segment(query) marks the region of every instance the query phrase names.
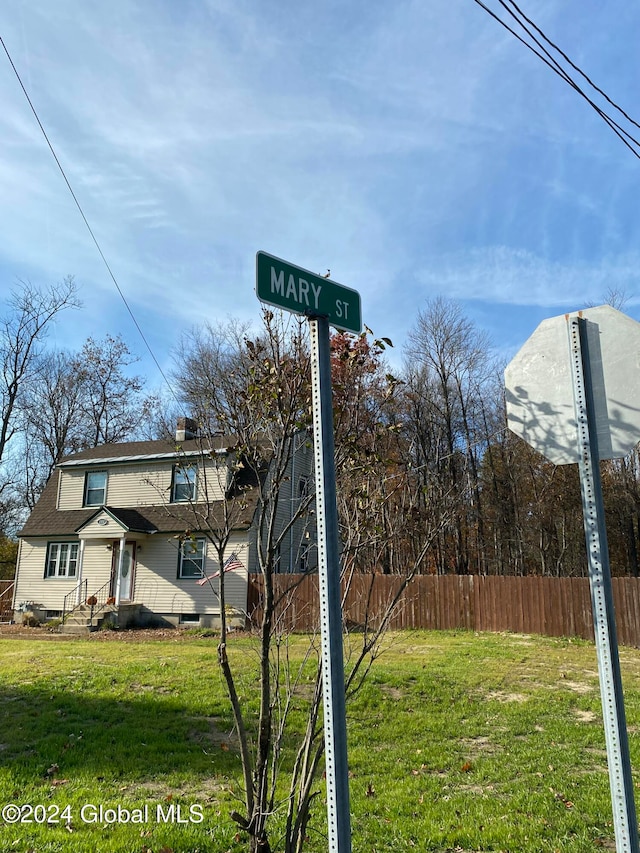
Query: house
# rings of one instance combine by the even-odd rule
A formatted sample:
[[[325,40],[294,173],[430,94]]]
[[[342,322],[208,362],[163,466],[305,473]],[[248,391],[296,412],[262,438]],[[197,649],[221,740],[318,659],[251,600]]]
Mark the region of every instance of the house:
[[[175,441],[141,441],[99,446],[66,457],[56,467],[19,536],[20,540],[13,607],[16,620],[26,611],[40,621],[65,617],[75,609],[87,625],[106,614],[121,626],[161,624],[207,626],[217,623],[220,611],[217,594],[219,566],[217,554],[204,532],[220,525],[226,511],[231,532],[223,557],[233,570],[225,572],[225,597],[231,624],[245,625],[248,577],[257,567],[256,513],[260,491],[238,461],[236,452],[224,436],[207,445],[190,431],[191,421],[180,419]],[[278,524],[285,525],[308,492],[313,460],[309,441],[298,441],[280,499]],[[279,560],[283,571],[305,570],[314,566],[314,539],[300,520],[284,537]]]

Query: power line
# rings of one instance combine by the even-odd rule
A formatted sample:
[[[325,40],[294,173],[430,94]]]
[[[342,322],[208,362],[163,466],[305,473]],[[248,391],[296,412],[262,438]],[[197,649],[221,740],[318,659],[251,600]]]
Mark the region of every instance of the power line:
[[[578,85],[569,74],[519,18],[518,15],[531,24],[552,49],[556,50],[584,79],[616,109],[635,125],[640,127],[636,122],[598,87],[591,80],[581,69],[570,60],[568,56],[549,39],[540,28],[527,17],[513,0],[499,0],[499,2],[524,30],[550,60],[552,69],[583,97],[630,149],[635,156],[639,156],[638,152],[629,145],[628,140],[634,144],[640,146],[639,142],[617,122],[600,108]],[[514,8],[515,12],[510,9],[509,4]],[[623,139],[622,134],[628,139]]]
[[[640,141],[620,124],[591,98],[578,84],[571,75],[547,49],[529,28],[527,24],[531,25],[544,41],[554,50],[576,71],[586,80],[589,85],[634,126],[640,128],[640,124],[633,119],[600,88],[552,41],[521,10],[514,0],[497,0],[500,4],[522,29],[528,38],[532,40],[533,44],[515,30],[481,0],[473,0],[477,4],[559,76],[585,100],[621,140],[634,156],[640,159]]]
[[[154,353],[125,296],[106,258],[91,226],[64,170],[35,108],[4,41],[0,35],[0,41],[22,90],[32,112],[71,195],[89,233],[115,287],[131,318],[131,319],[154,363],[174,399],[179,402],[173,388]]]
[[[585,72],[577,66],[563,50],[550,39],[546,35],[531,19],[527,17],[513,0],[509,0],[510,4],[523,19],[536,30],[547,43],[576,71],[581,75],[594,90],[604,97],[606,101],[624,116],[631,124],[640,129],[640,124],[636,121],[621,107],[610,98],[605,91],[598,87]]]

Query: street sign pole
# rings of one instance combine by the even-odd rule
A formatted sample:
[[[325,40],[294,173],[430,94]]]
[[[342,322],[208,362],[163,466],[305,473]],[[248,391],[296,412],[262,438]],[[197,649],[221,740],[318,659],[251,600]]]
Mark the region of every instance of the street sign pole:
[[[351,853],[351,843],[344,672],[338,524],[335,467],[329,326],[358,335],[362,326],[360,296],[358,292],[260,250],[256,256],[256,294],[262,302],[308,317],[310,330],[317,539],[322,655],[322,674],[329,853]]]
[[[351,853],[350,815],[345,707],[345,690],[342,633],[342,617],[340,583],[340,567],[335,468],[329,330],[327,317],[314,317],[309,319],[311,346],[313,421],[315,464],[317,537],[322,653],[323,701],[329,852],[334,853]]]
[[[638,834],[616,631],[612,588],[601,485],[589,347],[587,332],[587,320],[577,315],[567,319],[574,395],[575,414],[578,427],[579,467],[595,635],[610,784],[616,846],[617,853],[638,853]]]

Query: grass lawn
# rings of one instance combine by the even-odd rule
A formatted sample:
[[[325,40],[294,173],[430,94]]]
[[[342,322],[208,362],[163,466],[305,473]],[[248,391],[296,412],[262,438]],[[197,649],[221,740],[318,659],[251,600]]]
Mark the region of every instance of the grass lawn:
[[[409,632],[391,635],[365,686],[348,708],[353,853],[389,851],[488,851],[581,853],[615,847],[594,645],[585,642],[520,636],[464,633]],[[0,632],[0,805],[17,804],[30,823],[0,823],[0,851],[20,852],[180,853],[245,851],[246,843],[227,814],[237,805],[240,771],[230,715],[217,665],[215,639],[180,635],[151,639],[114,636],[83,639],[4,638]],[[640,649],[620,650],[635,778],[640,778]],[[254,639],[242,635],[231,639],[230,652],[242,672],[243,702],[250,711],[255,702],[257,672]],[[317,799],[308,848],[311,853],[326,851],[324,802]],[[293,638],[292,654],[303,656],[305,638]],[[303,725],[302,705],[295,724]]]

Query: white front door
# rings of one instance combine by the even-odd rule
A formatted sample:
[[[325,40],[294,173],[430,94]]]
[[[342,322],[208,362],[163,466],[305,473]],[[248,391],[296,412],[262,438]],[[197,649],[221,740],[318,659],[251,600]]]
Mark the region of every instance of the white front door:
[[[115,570],[117,574],[119,570],[119,587],[120,593],[119,597],[120,601],[131,601],[133,592],[133,578],[135,563],[135,542],[126,542],[121,561],[119,551],[121,543],[119,541],[114,551]],[[118,580],[116,580],[116,587],[117,589]]]

